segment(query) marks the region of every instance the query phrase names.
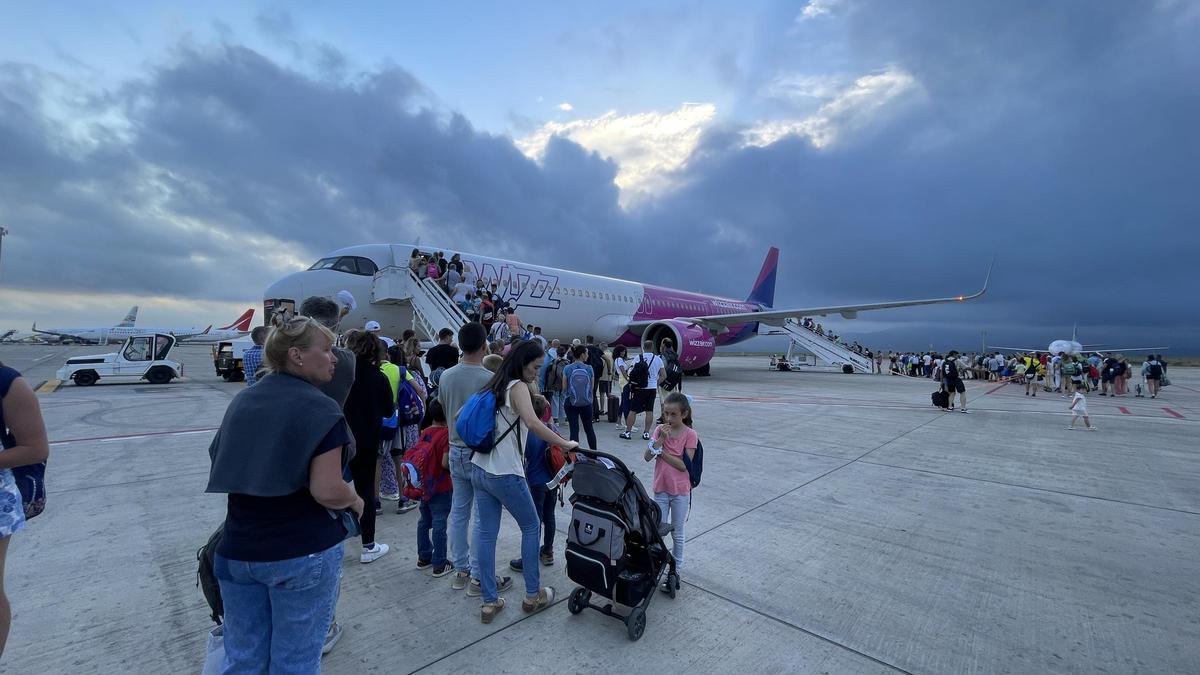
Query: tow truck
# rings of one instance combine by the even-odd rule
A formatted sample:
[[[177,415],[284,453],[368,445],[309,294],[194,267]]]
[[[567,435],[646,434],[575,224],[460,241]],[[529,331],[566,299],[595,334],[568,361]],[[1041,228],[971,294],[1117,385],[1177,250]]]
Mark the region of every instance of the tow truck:
[[[253,341],[248,338],[220,342],[213,349],[213,361],[216,374],[228,382],[236,382],[243,381],[245,377],[243,362],[243,353],[254,345]]]
[[[102,379],[118,381],[136,381],[145,380],[153,384],[165,384],[178,377],[182,377],[182,364],[167,358],[176,343],[175,335],[156,333],[128,337],[118,352],[69,358],[64,366],[57,371],[56,378],[62,381],[72,380],[78,386],[90,386]]]

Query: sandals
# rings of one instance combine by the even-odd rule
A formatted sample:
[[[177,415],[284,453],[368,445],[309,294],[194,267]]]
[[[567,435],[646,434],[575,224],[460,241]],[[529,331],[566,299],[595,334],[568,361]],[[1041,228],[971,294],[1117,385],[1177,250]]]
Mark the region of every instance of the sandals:
[[[531,600],[527,598],[522,601],[522,611],[528,614],[531,614],[547,607],[553,603],[555,596],[555,591],[553,587],[546,586],[540,589],[537,597]]]
[[[503,597],[498,597],[494,603],[484,603],[481,608],[481,621],[485,624],[490,624],[496,616],[505,606],[505,602]]]

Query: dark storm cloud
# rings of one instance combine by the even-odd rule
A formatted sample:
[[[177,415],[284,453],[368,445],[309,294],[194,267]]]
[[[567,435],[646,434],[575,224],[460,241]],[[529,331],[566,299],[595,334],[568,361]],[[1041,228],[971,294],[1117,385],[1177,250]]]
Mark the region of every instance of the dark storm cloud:
[[[745,56],[724,73],[752,91],[838,40],[838,64],[852,77],[889,68],[913,74],[920,93],[822,150],[795,136],[764,147],[742,147],[740,128],[715,128],[676,177],[681,188],[624,212],[618,207],[615,164],[567,140],[551,140],[540,165],[523,156],[508,138],[478,131],[463,116],[447,112],[413,74],[396,65],[350,74],[336,49],[304,42],[287,16],[262,16],[259,29],[295,47],[313,72],[299,72],[238,44],[180,47],[167,64],[111,93],[74,104],[98,120],[81,131],[48,112],[48,92],[64,88],[55,75],[12,63],[0,68],[0,216],[32,254],[14,258],[6,241],[6,279],[28,288],[111,290],[228,299],[251,296],[281,273],[271,241],[306,260],[338,246],[375,241],[457,243],[470,250],[735,296],[745,296],[769,245],[783,248],[776,304],[788,306],[924,297],[974,290],[993,256],[999,258],[989,296],[978,304],[881,313],[862,323],[875,345],[905,343],[930,334],[973,347],[981,329],[1000,342],[1058,337],[1077,319],[1093,339],[1159,337],[1196,342],[1198,231],[1194,183],[1200,158],[1197,19],[1185,3],[971,5],[847,3],[831,15],[798,24],[779,20],[759,34],[761,54]],[[129,121],[115,126],[96,113],[112,109]]]

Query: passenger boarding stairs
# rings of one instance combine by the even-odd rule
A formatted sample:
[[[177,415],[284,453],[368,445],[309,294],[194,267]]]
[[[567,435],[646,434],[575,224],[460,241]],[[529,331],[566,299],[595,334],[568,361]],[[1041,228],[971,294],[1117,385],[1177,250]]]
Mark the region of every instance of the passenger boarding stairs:
[[[832,341],[806,328],[794,319],[787,319],[781,328],[798,347],[814,355],[820,360],[832,365],[840,367],[844,364],[850,364],[857,372],[869,374],[873,372],[873,365],[871,359],[856,353],[847,347]]]
[[[425,335],[429,341],[436,341],[438,332],[445,327],[457,332],[468,322],[468,318],[435,281],[427,278],[419,278],[407,267],[386,267],[376,272],[373,282],[371,303],[398,304],[410,304],[413,310],[414,330]]]

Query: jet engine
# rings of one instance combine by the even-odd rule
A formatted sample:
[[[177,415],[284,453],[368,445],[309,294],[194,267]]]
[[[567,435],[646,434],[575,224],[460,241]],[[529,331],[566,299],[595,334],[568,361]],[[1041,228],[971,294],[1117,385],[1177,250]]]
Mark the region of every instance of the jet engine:
[[[715,353],[715,339],[707,329],[684,321],[666,320],[654,323],[647,327],[643,334],[643,340],[652,340],[657,350],[663,338],[670,338],[674,344],[682,367],[685,371],[698,370],[707,365]]]

